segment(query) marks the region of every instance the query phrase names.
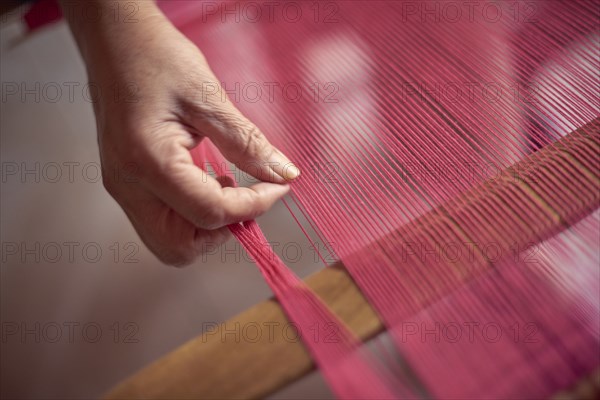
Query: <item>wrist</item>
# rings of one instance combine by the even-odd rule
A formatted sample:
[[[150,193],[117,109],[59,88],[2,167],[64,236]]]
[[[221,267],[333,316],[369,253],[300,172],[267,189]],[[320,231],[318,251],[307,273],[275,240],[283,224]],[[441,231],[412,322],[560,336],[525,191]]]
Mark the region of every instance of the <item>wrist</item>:
[[[105,62],[113,53],[130,48],[135,44],[136,40],[142,39],[143,32],[150,19],[153,24],[160,24],[167,19],[153,1],[143,0],[89,0],[85,1],[71,0],[60,0],[61,7],[79,48],[81,54],[88,66],[97,62]]]

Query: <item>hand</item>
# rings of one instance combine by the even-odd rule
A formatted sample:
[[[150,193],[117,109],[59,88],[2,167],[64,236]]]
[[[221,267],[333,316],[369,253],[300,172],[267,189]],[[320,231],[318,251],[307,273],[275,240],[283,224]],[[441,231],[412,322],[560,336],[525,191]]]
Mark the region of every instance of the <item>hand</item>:
[[[242,115],[231,102],[213,90],[220,85],[197,47],[176,30],[152,2],[142,1],[139,5],[138,22],[130,24],[103,19],[93,24],[70,16],[70,23],[86,63],[91,86],[97,88],[97,95],[94,101],[104,185],[126,213],[142,240],[161,261],[173,265],[190,264],[209,244],[220,244],[230,236],[226,225],[253,219],[266,211],[290,189],[286,182],[299,176],[299,171],[285,156],[272,146],[256,126]],[[193,164],[190,152],[204,138],[209,138],[229,161],[264,182],[245,188],[232,188],[225,178],[215,179]],[[202,91],[210,86],[210,94]]]

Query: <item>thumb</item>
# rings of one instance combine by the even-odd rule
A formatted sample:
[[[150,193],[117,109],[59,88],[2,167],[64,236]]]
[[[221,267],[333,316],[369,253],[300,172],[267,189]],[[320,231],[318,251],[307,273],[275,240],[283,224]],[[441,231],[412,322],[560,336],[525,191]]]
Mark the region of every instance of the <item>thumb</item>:
[[[218,110],[212,116],[209,129],[203,130],[206,134],[226,158],[242,170],[262,181],[281,183],[292,181],[300,175],[300,170],[280,151],[271,144],[257,126],[247,119],[230,101],[220,105]]]

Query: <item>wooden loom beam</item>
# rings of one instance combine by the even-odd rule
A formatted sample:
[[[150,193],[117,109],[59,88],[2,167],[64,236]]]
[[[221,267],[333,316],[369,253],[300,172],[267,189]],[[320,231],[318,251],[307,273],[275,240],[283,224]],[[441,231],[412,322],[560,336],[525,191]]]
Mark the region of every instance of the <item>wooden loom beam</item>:
[[[273,393],[310,372],[314,367],[311,359],[300,340],[294,340],[288,320],[276,300],[271,299],[258,304],[187,343],[153,363],[120,384],[106,396],[110,399],[151,398],[260,398]],[[587,125],[533,154],[506,170],[509,176],[533,174],[543,174],[543,170],[559,171],[565,168],[565,163],[577,170],[580,190],[566,192],[566,203],[573,205],[567,209],[559,207],[544,190],[541,183],[531,179],[503,179],[486,182],[464,193],[460,198],[421,217],[399,229],[409,232],[420,227],[446,223],[465,209],[482,202],[500,202],[503,194],[509,193],[523,203],[537,209],[546,217],[547,223],[520,240],[522,245],[539,242],[594,211],[600,204],[599,188],[600,177],[598,166],[585,162],[580,155],[597,155],[600,149],[600,117]],[[383,324],[356,286],[340,262],[308,277],[305,282],[362,341],[368,340],[384,330]],[[257,324],[263,333],[255,340],[241,339],[236,341],[231,333],[251,324]],[[558,174],[565,184],[572,178],[566,174]],[[581,390],[590,391],[589,379],[585,381]],[[563,393],[559,398],[571,398]],[[591,393],[598,392],[597,386]]]

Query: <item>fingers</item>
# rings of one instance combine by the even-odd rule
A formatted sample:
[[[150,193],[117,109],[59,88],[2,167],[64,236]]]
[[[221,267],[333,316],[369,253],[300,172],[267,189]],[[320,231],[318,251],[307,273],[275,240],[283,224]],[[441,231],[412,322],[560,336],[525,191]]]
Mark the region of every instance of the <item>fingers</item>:
[[[209,137],[227,159],[246,172],[258,179],[269,182],[282,183],[296,179],[301,173],[292,162],[270,143],[261,131],[232,106],[230,110],[219,115],[221,122]]]
[[[193,164],[191,156],[187,148],[170,140],[168,145],[156,148],[158,153],[151,156],[153,165],[147,173],[144,182],[154,194],[172,208],[199,228],[207,230],[217,229],[230,224],[253,219],[267,211],[274,203],[289,191],[289,185],[269,183],[260,183],[248,188],[223,187],[218,181]]]
[[[259,183],[248,188],[240,187],[227,187],[223,188],[223,206],[225,213],[224,219],[225,224],[229,224],[238,222],[251,220],[264,213],[279,199],[289,192],[289,185],[285,185],[268,183]]]
[[[223,205],[226,210],[225,213],[233,223],[254,219],[249,217],[253,214],[257,216],[263,213],[271,207],[275,201],[287,193],[289,190],[289,185],[275,185],[267,183],[261,183],[254,185],[249,188],[236,188],[235,183],[231,177],[223,175],[215,178],[220,183],[223,188],[224,196]],[[244,197],[257,197],[257,200],[248,202]]]
[[[180,267],[192,263],[200,254],[212,251],[232,236],[228,228],[224,227],[216,230],[203,230],[198,228],[165,204],[150,192],[142,190],[129,193],[126,201],[122,202],[123,209],[127,215],[139,236],[144,243],[160,261],[168,265]]]
[[[205,118],[199,124],[199,130],[203,131],[218,148],[225,157],[239,168],[260,180],[269,182],[282,183],[292,181],[300,175],[299,169],[282,153],[271,144],[257,126],[250,121],[228,100],[221,102],[212,100],[207,104],[198,106],[204,110],[208,107],[208,111],[204,111]],[[206,119],[206,112],[212,115]]]
[[[143,190],[128,192],[125,198],[120,196],[121,204],[143,242],[163,263],[179,267],[190,264],[201,254],[216,248],[231,237],[231,233],[225,225],[255,218],[271,207],[275,201],[289,191],[289,186],[269,183],[260,183],[250,188],[234,188],[232,179],[224,175],[215,180],[217,186],[221,186],[221,203],[222,213],[216,213],[217,217],[203,215],[197,223],[192,223],[194,217],[183,217],[189,211],[172,207],[161,198],[166,193],[156,194]],[[172,204],[181,200],[171,200]],[[200,204],[205,200],[199,199]]]

